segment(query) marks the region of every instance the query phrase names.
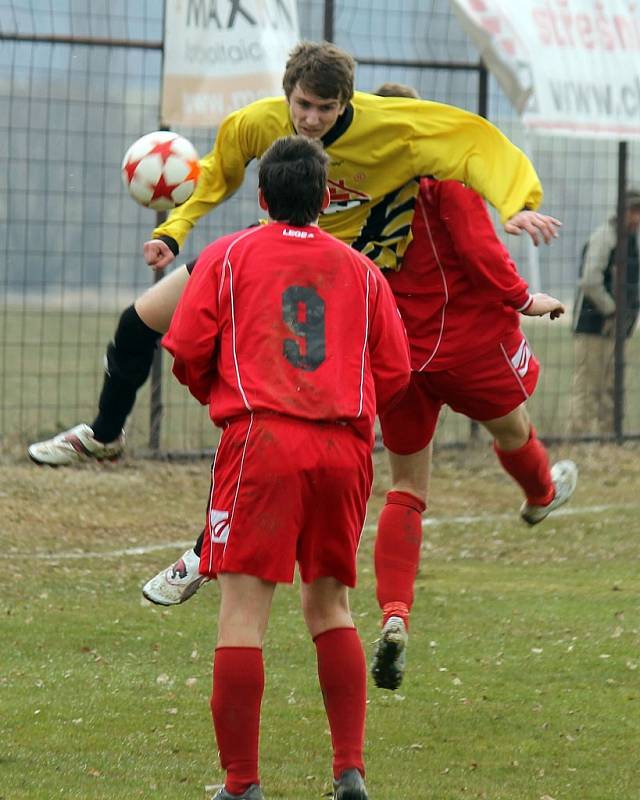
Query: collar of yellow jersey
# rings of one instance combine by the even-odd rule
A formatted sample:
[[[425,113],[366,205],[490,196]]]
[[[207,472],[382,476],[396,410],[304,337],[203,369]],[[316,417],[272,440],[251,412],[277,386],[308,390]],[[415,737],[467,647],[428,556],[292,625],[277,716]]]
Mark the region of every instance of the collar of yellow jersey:
[[[354,114],[354,110],[352,105],[350,102],[343,113],[338,119],[335,124],[321,140],[325,149],[335,142],[350,126],[353,120]]]

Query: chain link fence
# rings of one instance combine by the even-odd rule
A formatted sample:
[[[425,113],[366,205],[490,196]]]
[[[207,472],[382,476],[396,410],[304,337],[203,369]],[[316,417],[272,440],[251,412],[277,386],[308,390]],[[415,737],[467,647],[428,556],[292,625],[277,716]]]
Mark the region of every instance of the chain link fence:
[[[93,418],[102,380],[103,354],[123,308],[132,303],[154,278],[141,257],[142,246],[155,224],[154,213],[133,204],[120,183],[120,159],[131,142],[159,126],[163,22],[162,4],[153,0],[116,0],[86,3],[79,0],[0,0],[0,287],[0,452],[21,454],[26,443]],[[563,237],[548,248],[535,249],[523,239],[504,239],[532,289],[546,291],[572,305],[582,246],[593,229],[616,211],[618,148],[615,142],[528,137],[498,86],[487,75],[445,0],[401,0],[393,5],[375,0],[298,0],[302,37],[317,40],[327,37],[354,54],[358,62],[357,87],[368,92],[386,80],[411,84],[425,97],[485,114],[532,157],[546,190],[544,210],[564,220]],[[206,410],[199,407],[164,369],[154,392],[155,413],[150,406],[150,385],[144,386],[128,423],[129,444],[136,452],[195,453],[211,446],[212,433]],[[548,438],[565,436],[573,365],[573,337],[569,318],[552,324],[547,320],[525,320],[525,329],[544,366],[539,386],[530,407],[539,432]],[[197,226],[180,257],[181,264],[196,256],[209,240],[253,222],[259,215],[255,199],[256,171],[251,167],[241,190]],[[635,335],[626,348],[626,383],[622,402],[625,437],[640,436],[640,346]],[[440,444],[466,443],[474,431],[466,419],[447,411],[436,436]],[[212,147],[216,130],[181,130],[203,155]],[[630,184],[640,185],[640,150],[629,146]],[[150,419],[154,413],[161,426],[150,432]]]

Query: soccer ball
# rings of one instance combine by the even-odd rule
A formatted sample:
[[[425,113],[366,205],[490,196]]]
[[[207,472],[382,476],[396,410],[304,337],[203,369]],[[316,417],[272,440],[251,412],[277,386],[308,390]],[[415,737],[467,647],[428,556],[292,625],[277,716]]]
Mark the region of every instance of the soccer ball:
[[[160,211],[169,210],[185,202],[192,194],[196,186],[200,171],[198,155],[192,144],[186,139],[175,132],[167,131],[156,131],[143,136],[131,145],[124,157],[122,164],[122,179],[132,198],[142,205]]]

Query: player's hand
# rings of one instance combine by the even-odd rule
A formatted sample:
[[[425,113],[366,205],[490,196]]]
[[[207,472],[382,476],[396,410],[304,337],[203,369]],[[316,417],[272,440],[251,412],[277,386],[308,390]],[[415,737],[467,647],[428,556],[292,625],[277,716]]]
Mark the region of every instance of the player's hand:
[[[558,228],[562,227],[562,222],[555,218],[535,211],[524,209],[513,216],[504,224],[504,230],[508,233],[514,235],[520,235],[523,231],[529,234],[536,247],[542,239],[547,245],[555,238],[559,237]]]
[[[167,244],[161,240],[156,239],[144,242],[143,252],[146,263],[156,270],[162,269],[170,264],[175,258],[175,256]]]
[[[564,314],[566,310],[565,306],[558,299],[543,293],[537,293],[532,295],[533,301],[526,309],[521,312],[525,316],[542,316],[549,314],[552,320],[557,318]]]

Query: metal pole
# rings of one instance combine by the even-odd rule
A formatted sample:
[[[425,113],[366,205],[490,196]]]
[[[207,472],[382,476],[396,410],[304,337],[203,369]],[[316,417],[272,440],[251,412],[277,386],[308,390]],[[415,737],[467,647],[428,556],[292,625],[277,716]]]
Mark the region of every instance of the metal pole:
[[[488,118],[489,96],[488,88],[489,86],[489,73],[487,68],[483,61],[481,61],[478,66],[478,77],[479,81],[478,90],[478,114],[484,118]]]
[[[489,74],[484,62],[480,61],[478,68],[478,114],[486,119],[488,115],[489,97],[488,91],[489,79]],[[477,421],[471,419],[470,424],[469,434],[471,442],[478,442],[480,433],[480,427]]]
[[[325,0],[324,5],[323,37],[326,42],[334,42],[334,25],[335,17],[334,0]]]
[[[151,368],[150,385],[149,449],[155,454],[160,451],[161,428],[163,412],[162,397],[162,349],[159,345],[154,354]],[[163,85],[164,41],[163,35],[163,48],[161,52],[161,80],[160,103],[162,105]],[[165,221],[167,216],[166,212],[156,212],[156,228]],[[155,271],[153,281],[154,285],[164,277],[165,272],[164,268]],[[162,124],[162,112],[160,107],[158,117],[160,122],[159,130],[169,130],[169,127]],[[166,19],[166,0],[164,6],[163,24]]]
[[[615,273],[614,294],[616,307],[615,320],[614,379],[614,427],[615,441],[619,444],[623,444],[624,400],[625,356],[625,346],[626,332],[625,328],[626,310],[626,292],[628,249],[628,233],[626,223],[626,206],[627,166],[628,157],[627,142],[619,142],[618,149],[618,188],[617,211],[617,239],[615,257]]]
[[[153,357],[150,375],[150,405],[149,428],[149,439],[148,443],[150,450],[156,454],[160,451],[161,428],[163,412],[162,397],[162,347],[158,345]],[[157,283],[164,277],[165,268],[154,271],[153,284]],[[156,212],[156,227],[163,223],[167,216],[166,212]]]

